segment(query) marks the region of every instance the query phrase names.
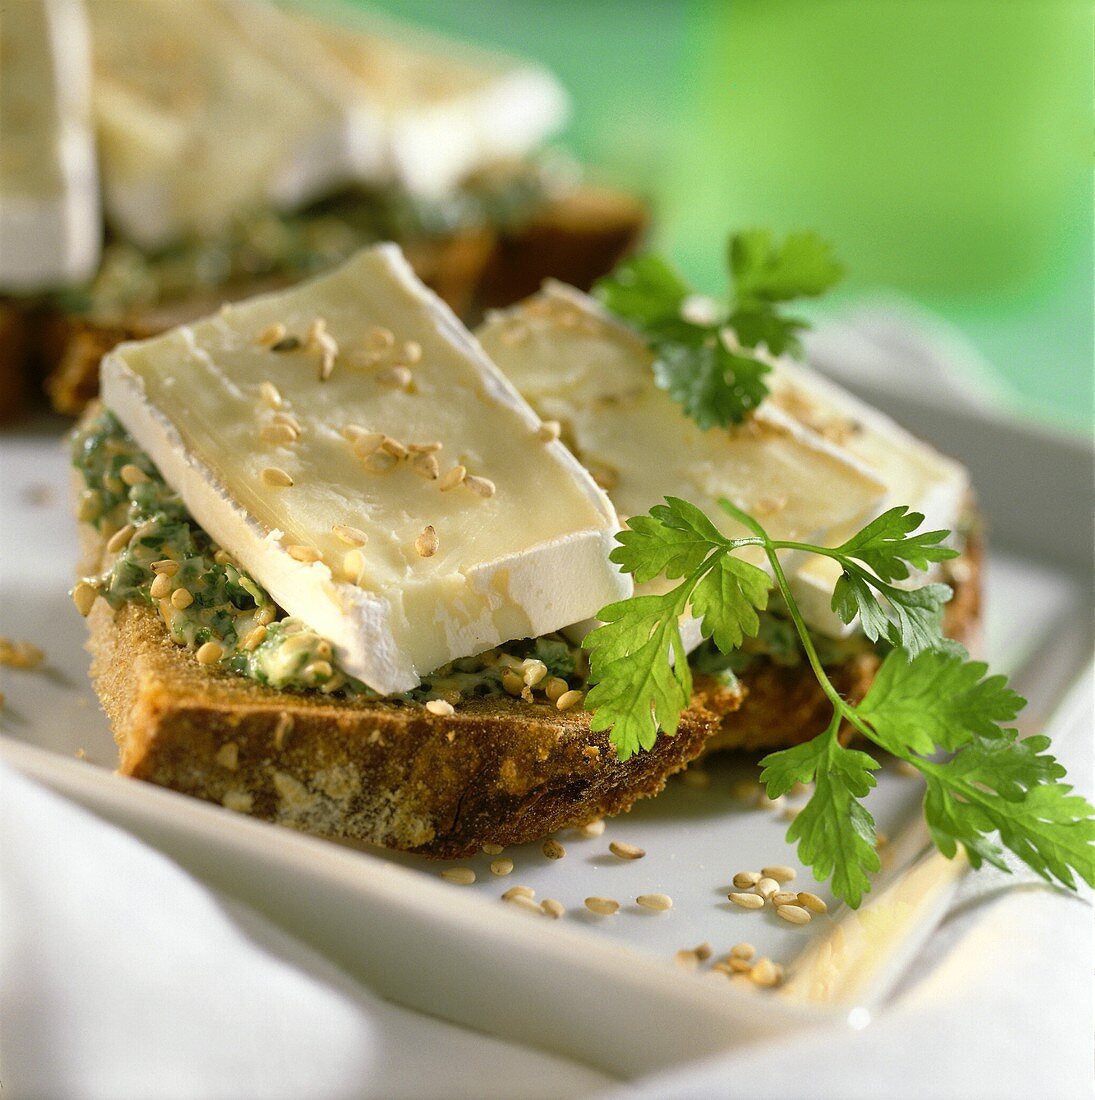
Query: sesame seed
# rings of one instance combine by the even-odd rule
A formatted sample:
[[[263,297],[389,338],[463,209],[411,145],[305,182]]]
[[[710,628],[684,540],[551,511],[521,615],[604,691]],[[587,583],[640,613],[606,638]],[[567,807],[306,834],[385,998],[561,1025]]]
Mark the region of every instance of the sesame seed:
[[[766,900],[779,890],[779,883],[774,879],[770,877],[762,877],[757,883],[755,887],[756,894]]]
[[[0,638],[0,665],[17,669],[28,670],[38,668],[45,661],[45,653],[41,648],[27,641],[16,641],[6,638]]]
[[[553,442],[559,439],[561,431],[561,424],[557,421],[549,420],[541,423],[536,433],[538,439],[543,442],[548,443]]]
[[[297,336],[289,335],[278,340],[270,346],[270,350],[280,353],[289,352],[299,349],[302,345],[301,341]]]
[[[762,876],[774,879],[780,883],[788,882],[794,879],[796,875],[795,869],[789,866],[783,865],[775,865],[762,868]]]
[[[267,606],[258,610],[255,615],[255,621],[260,625],[266,626],[273,622],[274,618],[276,617],[276,613],[273,607]]]
[[[555,701],[556,708],[560,711],[565,711],[572,708],[581,702],[584,698],[584,693],[579,690],[568,690],[558,697]]]
[[[275,423],[282,424],[293,430],[298,436],[303,434],[303,429],[300,423],[292,414],[283,411],[273,412],[271,419]]]
[[[262,427],[260,431],[260,439],[264,442],[279,445],[291,444],[297,442],[298,434],[291,427],[283,423],[270,423]]]
[[[261,479],[266,486],[275,487],[292,487],[294,483],[293,479],[287,472],[280,468],[276,467],[265,467],[261,472]]]
[[[440,479],[439,486],[440,491],[445,492],[450,490],[461,484],[467,476],[466,468],[462,465],[456,465],[448,470]]]
[[[440,475],[439,463],[434,454],[430,453],[416,455],[411,463],[412,470],[420,476],[429,480],[437,480]]]
[[[781,906],[798,904],[797,892],[778,891],[768,899],[774,907],[778,908]]]
[[[666,911],[672,908],[673,904],[672,898],[668,895],[663,893],[641,894],[636,899],[636,903],[642,907],[648,909],[655,911]]]
[[[759,881],[761,876],[758,872],[748,871],[740,871],[734,875],[732,881],[734,886],[740,889],[747,889],[755,886]]]
[[[194,598],[188,589],[179,587],[172,592],[170,599],[172,606],[179,610],[183,610],[188,607],[194,602]]]
[[[149,592],[152,599],[158,600],[168,598],[173,590],[173,581],[172,577],[166,574],[157,574],[151,583]]]
[[[354,583],[359,583],[366,564],[365,556],[360,549],[352,549],[345,554],[342,559],[342,569],[345,576]]]
[[[566,680],[556,677],[552,677],[548,681],[544,690],[548,699],[553,702],[557,702],[559,698],[569,690],[569,685]]]
[[[100,593],[92,583],[85,581],[81,581],[74,588],[72,594],[73,601],[81,616],[87,617]]]
[[[621,859],[628,860],[636,860],[644,857],[646,853],[642,848],[631,844],[617,841],[612,841],[608,847],[611,853]]]
[[[504,850],[504,846],[496,843],[485,843],[481,845],[481,850],[484,854],[493,856],[501,854]]]
[[[156,574],[164,574],[168,576],[174,576],[178,571],[180,563],[172,559],[162,559],[152,562],[150,567]]]
[[[481,498],[487,499],[495,495],[496,491],[495,483],[489,479],[475,475],[467,475],[464,479],[464,483],[468,489]]]
[[[601,819],[595,819],[574,830],[584,839],[592,839],[603,835],[605,828],[605,822]]]
[[[316,548],[305,545],[295,544],[287,547],[287,552],[292,559],[305,563],[313,563],[321,560],[322,556]]]
[[[558,900],[549,898],[542,901],[540,907],[543,913],[547,916],[553,919],[558,919],[564,916],[566,912],[565,908]]]
[[[554,860],[558,860],[564,858],[566,854],[564,846],[555,839],[549,838],[543,842],[542,849],[543,854],[549,859]]]
[[[125,548],[133,537],[136,529],[133,524],[127,524],[111,536],[106,545],[107,551],[113,553],[118,552]]]
[[[613,899],[597,896],[586,897],[584,904],[586,908],[590,911],[599,915],[614,915],[619,909],[619,903]]]
[[[219,662],[224,655],[224,650],[221,645],[213,641],[209,641],[200,646],[196,653],[196,658],[199,663],[206,666],[213,665]]]
[[[490,864],[490,869],[491,873],[497,876],[505,876],[510,874],[514,869],[514,864],[512,859],[506,858],[499,858],[494,860]]]
[[[734,973],[747,974],[752,968],[752,963],[748,960],[744,958],[734,957],[730,957],[726,965],[729,972]]]
[[[256,338],[256,343],[261,346],[270,347],[284,338],[286,334],[286,326],[279,322],[268,325],[260,332]]]
[[[146,482],[150,480],[148,476],[141,468],[134,464],[130,463],[122,466],[119,475],[124,483],[128,486],[132,486]]]
[[[375,374],[375,380],[380,384],[394,388],[405,389],[409,386],[412,380],[412,375],[410,369],[401,365],[383,368]]]
[[[776,914],[789,922],[800,925],[807,923],[811,920],[811,912],[804,907],[792,904],[786,904],[776,907]]]
[[[507,903],[512,907],[516,908],[528,913],[543,917],[544,913],[538,904],[530,898],[520,895],[513,898]]]
[[[704,942],[692,949],[694,953],[701,962],[709,960],[713,954],[713,950],[709,942]]]
[[[526,662],[522,677],[525,684],[531,687],[537,686],[544,678],[547,674],[547,666],[541,661],[533,659]]]
[[[390,330],[381,326],[375,326],[369,330],[366,339],[366,343],[368,348],[373,351],[384,351],[392,347],[394,343],[394,335]]]
[[[502,685],[504,690],[509,694],[513,696],[521,696],[525,685],[523,680],[513,669],[507,668],[502,672]]]
[[[435,453],[443,449],[443,444],[437,440],[425,443],[411,443],[407,445],[409,452],[416,454],[430,454]]]
[[[465,867],[459,867],[442,870],[440,873],[441,877],[447,881],[461,885],[470,885],[476,881],[476,874],[473,869]]]
[[[801,891],[796,894],[798,903],[805,908],[815,913],[822,914],[826,913],[828,909],[827,903],[820,897],[814,893],[807,891]]]
[[[752,967],[749,972],[749,977],[755,984],[767,987],[773,986],[777,983],[779,974],[772,960],[767,957],[761,957]]]
[[[409,453],[407,448],[400,440],[385,435],[380,445],[380,449],[385,453],[390,455],[396,459],[401,461],[407,458]]]
[[[763,907],[765,899],[759,895],[754,893],[742,893],[732,892],[727,895],[728,899],[736,905],[746,909],[758,909]]]
[[[728,958],[747,960],[752,958],[755,954],[755,947],[751,944],[747,942],[739,942],[731,947]]]
[[[520,885],[510,887],[501,896],[503,901],[512,901],[518,898],[522,898],[530,900],[535,897],[535,890],[529,887]]]
[[[252,651],[258,647],[266,637],[267,633],[267,627],[260,624],[253,628],[246,636],[242,644],[243,649],[247,651]]]
[[[439,540],[435,529],[433,525],[427,525],[419,536],[415,539],[414,546],[415,550],[421,557],[426,558],[433,556],[437,551],[439,547]]]
[[[349,525],[337,524],[332,527],[332,533],[341,541],[346,544],[354,547],[358,547],[367,543],[368,537],[366,533],[355,527]]]
[[[425,707],[430,713],[440,717],[450,717],[455,713],[455,709],[451,703],[441,699],[431,699],[426,702]]]
[[[422,350],[421,346],[417,341],[409,340],[403,343],[399,353],[399,359],[408,366],[412,366],[418,363],[422,357]]]
[[[316,346],[320,353],[320,360],[318,374],[319,382],[326,382],[332,375],[338,354],[338,344],[330,334],[323,332],[316,338]]]
[[[322,316],[316,316],[310,324],[306,333],[306,343],[310,346],[314,345],[319,338],[326,333],[326,321]]]
[[[261,401],[268,406],[274,409],[279,409],[283,402],[282,395],[276,386],[269,380],[265,380],[260,383],[259,392]]]

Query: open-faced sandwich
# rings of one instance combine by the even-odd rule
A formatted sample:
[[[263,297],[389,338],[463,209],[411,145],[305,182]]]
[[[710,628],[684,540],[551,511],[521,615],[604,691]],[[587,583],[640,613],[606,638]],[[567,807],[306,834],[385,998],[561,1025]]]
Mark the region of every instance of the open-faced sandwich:
[[[641,333],[573,288],[554,285],[471,334],[415,276],[394,245],[365,250],[338,270],[292,289],[257,297],[152,339],[120,345],[102,361],[102,409],[86,417],[74,444],[87,571],[74,596],[91,623],[94,680],[120,743],[122,772],[312,831],[448,856],[524,840],[626,808],[710,745],[779,747],[813,737],[825,703],[785,604],[763,601],[771,582],[760,547],[744,547],[758,608],[748,642],[731,648],[704,626],[698,599],[683,617],[677,667],[696,673],[671,737],[650,738],[647,752],[625,751],[584,710],[597,613],[632,592],[631,580],[609,559],[620,516],[639,517],[666,497],[687,497],[730,539],[749,530],[718,504],[723,499],[761,519],[772,539],[841,542],[900,498],[953,529],[967,530],[968,484],[964,471],[805,369],[780,362],[771,373],[771,395],[738,424],[699,426],[655,380],[653,353]],[[822,661],[844,694],[862,697],[889,643],[833,613],[829,603],[839,576],[802,553],[786,556],[786,571]],[[977,556],[955,559],[965,564],[955,630],[976,624]],[[640,593],[666,593],[669,583],[637,575]]]
[[[646,221],[643,206],[628,195],[584,183],[574,163],[543,148],[567,117],[567,96],[549,72],[526,62],[377,19],[343,4],[282,6],[260,0],[24,0],[5,13],[0,93],[4,134],[0,163],[0,376],[5,385],[0,415],[15,409],[33,371],[50,371],[49,392],[60,410],[76,413],[97,390],[99,357],[120,340],[148,336],[208,313],[221,303],[291,283],[332,266],[370,242],[398,240],[416,272],[465,318],[531,293],[548,274],[586,287],[630,249]]]

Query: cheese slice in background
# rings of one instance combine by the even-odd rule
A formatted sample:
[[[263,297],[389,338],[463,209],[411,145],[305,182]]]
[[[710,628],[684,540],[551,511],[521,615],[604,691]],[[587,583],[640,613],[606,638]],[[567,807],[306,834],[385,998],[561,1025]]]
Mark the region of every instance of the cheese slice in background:
[[[307,46],[290,55],[291,39],[277,57],[265,49],[247,16],[250,5],[217,0],[89,0],[94,56],[94,104],[108,218],[122,233],[144,248],[155,248],[189,235],[214,235],[242,211],[271,202],[286,206],[299,204],[344,181],[350,173],[350,122],[336,88],[327,83]]]
[[[544,68],[503,54],[399,24],[343,4],[313,3],[283,7],[288,33],[271,36],[271,42],[309,38],[325,53],[327,74],[348,90],[347,106],[369,107],[354,120],[356,177],[370,184],[395,185],[415,196],[436,199],[452,192],[467,176],[491,163],[525,157],[561,128],[570,110],[567,95],[556,79]]]
[[[867,465],[772,404],[763,404],[745,424],[725,430],[702,431],[654,381],[651,352],[634,332],[605,313],[593,299],[569,287],[549,281],[541,293],[508,310],[493,314],[477,333],[487,353],[543,418],[561,422],[564,440],[607,491],[622,518],[642,514],[671,494],[699,506],[724,534],[735,538],[749,533],[719,507],[719,499],[726,498],[757,518],[775,539],[816,541],[876,514],[887,487]],[[698,632],[689,628],[686,643],[699,644]],[[761,565],[761,555],[747,550],[741,555]],[[652,592],[665,587],[653,581]]]
[[[921,530],[956,529],[970,498],[970,480],[966,469],[910,434],[900,425],[807,366],[780,359],[767,379],[771,392],[768,401],[838,445],[870,467],[887,485],[887,494],[876,513],[903,504],[925,516]],[[832,593],[841,571],[839,565],[831,560],[810,555],[795,572],[791,588],[807,622],[818,631],[833,637],[842,637],[855,630],[855,623],[846,626],[831,609]],[[862,524],[850,524],[830,530],[827,545],[838,545],[856,532]],[[926,575],[916,574],[903,584],[911,586],[923,584]]]
[[[99,260],[101,233],[97,172],[90,116],[90,63],[86,15],[81,0],[15,0],[0,7],[0,290],[22,294],[82,280],[93,272]]]
[[[123,344],[103,360],[102,397],[182,497],[197,522],[265,586],[280,605],[333,643],[342,668],[384,694],[407,690],[433,668],[515,638],[541,635],[593,614],[604,604],[627,595],[631,584],[607,560],[619,522],[607,497],[561,443],[542,440],[539,419],[449,310],[417,280],[396,246],[384,245],[364,251],[331,273],[287,291],[225,307],[216,315],[147,341]],[[289,343],[266,346],[282,333]]]

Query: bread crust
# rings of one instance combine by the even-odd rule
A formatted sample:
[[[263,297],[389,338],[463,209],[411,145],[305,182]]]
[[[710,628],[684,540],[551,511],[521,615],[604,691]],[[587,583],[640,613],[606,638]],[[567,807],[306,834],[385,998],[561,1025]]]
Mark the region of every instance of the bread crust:
[[[115,611],[99,599],[89,617],[92,678],[120,749],[120,772],[308,832],[357,840],[442,858],[463,857],[485,844],[518,844],[628,808],[638,799],[659,793],[668,777],[698,755],[718,718],[699,705],[685,713],[676,737],[660,737],[653,750],[619,762],[606,734],[589,730],[589,714],[579,709],[561,712],[549,704],[496,696],[462,703],[452,717],[436,717],[421,705],[324,697],[318,693],[292,694],[198,665],[192,652],[172,644],[155,610],[132,602]]]

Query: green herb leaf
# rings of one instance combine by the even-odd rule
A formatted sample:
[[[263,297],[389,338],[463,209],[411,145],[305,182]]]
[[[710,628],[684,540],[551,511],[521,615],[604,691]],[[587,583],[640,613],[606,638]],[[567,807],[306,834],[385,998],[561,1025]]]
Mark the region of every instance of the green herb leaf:
[[[764,610],[767,605],[771,579],[764,571],[744,561],[723,554],[697,584],[692,594],[690,603],[693,614],[701,620],[701,632],[703,637],[712,639],[720,651],[727,653],[740,647],[745,637],[754,637],[759,629],[758,610]]]
[[[779,303],[796,298],[816,296],[830,287],[842,274],[826,243],[812,233],[793,233],[779,246],[767,231],[752,231],[733,236],[728,249],[733,286],[728,303],[715,303],[714,317],[693,318],[688,306],[693,291],[667,262],[652,254],[625,260],[612,274],[598,281],[593,291],[606,308],[641,331],[654,355],[653,368],[656,380],[704,430],[740,423],[769,393],[764,377],[771,367],[754,351],[765,346],[772,355],[801,351],[797,334],[807,327],[806,321],[779,313]]]
[[[590,727],[594,730],[611,729],[611,739],[622,761],[642,749],[651,749],[661,728],[668,735],[676,734],[682,712],[689,706],[692,688],[691,673],[680,635],[678,620],[686,605],[678,589],[663,596],[639,596],[607,606],[598,614],[604,624],[589,634],[583,643],[590,652],[590,681],[594,686],[587,692],[586,707],[594,712]]]
[[[1068,785],[1057,782],[1065,771],[1052,756],[1044,753],[1050,739],[1040,736],[1020,740],[1013,729],[996,738],[973,738],[947,763],[917,762],[928,784],[923,809],[935,843],[945,855],[952,856],[960,843],[976,869],[984,860],[1007,870],[999,848],[989,838],[997,832],[1004,846],[1044,879],[1075,888],[1074,870],[1088,885],[1095,886],[1095,810]]]
[[[866,753],[841,747],[835,735],[837,722],[829,730],[809,742],[763,757],[761,779],[772,798],[780,796],[795,783],[815,783],[810,801],[796,816],[787,833],[787,840],[798,843],[798,855],[820,881],[831,876],[833,892],[855,907],[870,887],[869,873],[880,868],[874,819],[861,801],[877,783],[872,773],[881,765]]]
[[[835,259],[830,245],[815,233],[807,231],[788,234],[781,245],[776,243],[771,232],[761,228],[734,234],[728,251],[738,299],[759,299],[770,302],[785,301],[801,297],[816,297],[827,291],[843,277],[843,268]]]
[[[1001,724],[1014,720],[1026,701],[1009,687],[1003,675],[987,676],[988,666],[982,662],[968,660],[957,652],[925,651],[911,660],[907,653],[896,649],[887,656],[862,702],[855,709],[877,732],[877,739],[887,750],[903,755],[916,753],[929,756],[939,748],[954,752],[977,736],[988,739],[1002,738],[1005,732]]]
[[[703,512],[693,505],[677,498],[668,497],[665,504],[654,506],[648,515],[628,518],[626,529],[616,535],[619,546],[610,554],[610,560],[620,565],[624,572],[633,574],[637,583],[644,583],[661,574],[672,580],[694,572],[712,550],[729,544]]]
[[[704,431],[737,423],[760,404],[769,391],[763,380],[771,368],[761,360],[729,351],[719,336],[714,336],[709,344],[698,347],[677,343],[662,342],[656,345],[657,355],[653,367],[657,385],[666,391]]]
[[[845,568],[834,589],[832,608],[844,623],[851,623],[858,613],[864,634],[872,641],[886,640],[896,647],[904,647],[913,657],[923,651],[940,647],[945,641],[942,631],[943,606],[952,597],[952,590],[945,584],[931,584],[915,589],[902,589],[878,581],[860,568],[846,563]]]
[[[931,564],[958,557],[958,550],[938,545],[949,535],[949,531],[941,530],[912,534],[924,521],[924,515],[909,510],[906,505],[892,508],[869,523],[860,531],[834,550],[834,554],[854,558],[868,565],[883,581],[902,580],[909,577],[909,565],[918,570],[927,570]]]

